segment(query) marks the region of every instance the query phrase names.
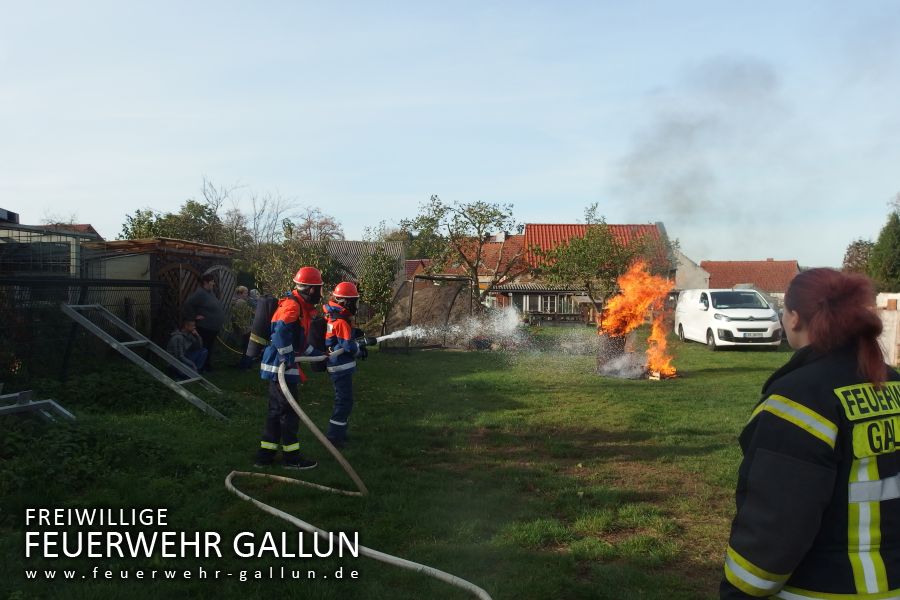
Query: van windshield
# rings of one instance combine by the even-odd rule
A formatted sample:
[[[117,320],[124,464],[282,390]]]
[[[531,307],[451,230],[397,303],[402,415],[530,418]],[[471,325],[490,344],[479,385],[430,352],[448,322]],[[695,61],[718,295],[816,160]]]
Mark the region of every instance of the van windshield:
[[[720,309],[758,309],[770,308],[760,295],[752,291],[729,291],[725,292],[711,292],[713,308]]]

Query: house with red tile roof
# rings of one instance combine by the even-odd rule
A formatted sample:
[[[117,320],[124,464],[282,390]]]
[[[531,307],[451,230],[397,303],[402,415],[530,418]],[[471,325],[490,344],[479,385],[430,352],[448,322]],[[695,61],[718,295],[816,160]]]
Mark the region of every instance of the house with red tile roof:
[[[479,287],[484,290],[496,277],[496,283],[504,283],[512,280],[531,268],[524,261],[525,251],[525,236],[521,234],[513,235],[502,233],[493,236],[481,245],[481,256],[479,262]],[[411,279],[414,275],[425,273],[433,263],[430,259],[412,259],[406,261],[406,267],[407,279]],[[455,262],[441,272],[449,275],[468,276],[468,271],[461,262]],[[473,243],[471,250],[466,253],[467,257],[474,262],[477,245]]]
[[[431,259],[419,258],[421,259],[407,259],[405,262],[405,272],[406,280],[411,280],[415,274],[425,273],[432,263]]]
[[[548,251],[576,237],[584,236],[590,226],[583,224],[552,224],[530,223],[525,225],[523,234],[497,234],[481,246],[482,250],[479,284],[483,290],[491,281],[495,281],[487,303],[497,306],[514,306],[532,320],[555,322],[581,322],[590,319],[592,306],[585,290],[576,286],[551,285],[533,276],[533,269],[539,265],[540,259],[532,250]],[[608,224],[615,239],[624,245],[642,238],[657,242],[663,249],[668,241],[663,223],[649,224]],[[431,263],[426,259],[407,260],[407,278],[426,272]],[[467,275],[463,265],[455,263],[441,273],[450,275]]]
[[[587,224],[526,224],[525,229],[525,248],[537,247],[544,251],[550,250],[575,237],[583,237],[589,228]],[[655,224],[628,224],[624,225],[616,224],[609,224],[608,228],[616,240],[623,245],[630,243],[639,239],[648,239],[657,241],[666,239],[665,229],[660,222]],[[536,260],[532,258],[532,264]]]
[[[770,257],[763,261],[701,261],[700,267],[709,273],[709,288],[729,288],[748,285],[775,298],[782,299],[791,280],[800,272],[798,262],[794,260],[775,260]]]
[[[498,277],[498,283],[503,283],[514,279],[531,269],[526,261],[527,240],[525,235],[521,234],[510,235],[505,233],[494,235],[491,241],[484,245],[482,249],[482,263],[484,267],[484,271],[488,278]]]
[[[520,277],[516,281],[496,287],[497,305],[514,305],[532,321],[553,322],[580,322],[592,320],[593,306],[585,290],[577,286],[552,285],[533,277]],[[576,237],[583,237],[590,226],[585,224],[542,224],[528,223],[524,230],[524,245],[528,252],[527,256],[530,267],[538,267],[541,259],[531,250],[536,249],[548,251]],[[668,240],[663,224],[659,222],[653,224],[607,224],[614,238],[623,245],[642,240],[659,243],[659,248],[664,248]],[[660,256],[660,260],[668,260],[666,256]]]

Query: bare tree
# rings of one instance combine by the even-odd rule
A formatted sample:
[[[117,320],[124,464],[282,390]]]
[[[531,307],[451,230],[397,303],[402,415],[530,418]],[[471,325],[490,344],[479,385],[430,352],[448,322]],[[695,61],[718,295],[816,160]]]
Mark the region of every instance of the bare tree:
[[[228,202],[234,207],[236,207],[236,200],[233,193],[242,187],[236,183],[230,186],[220,185],[217,186],[204,175],[201,191],[205,204],[210,208],[213,213],[218,214],[221,208]]]
[[[386,221],[382,220],[377,225],[365,227],[363,231],[363,240],[375,242],[395,241],[410,242],[410,234],[397,225],[388,225]]]
[[[261,196],[252,195],[250,199],[251,210],[247,225],[254,243],[259,244],[275,243],[281,241],[284,237],[282,223],[294,215],[290,211],[290,202],[277,193],[267,193]]]
[[[305,207],[295,220],[291,219],[284,223],[285,236],[292,239],[314,241],[341,240],[345,239],[341,225],[334,217],[324,214],[318,207]]]
[[[77,213],[73,212],[65,215],[47,210],[44,214],[41,220],[41,225],[73,225],[78,223],[78,218]]]

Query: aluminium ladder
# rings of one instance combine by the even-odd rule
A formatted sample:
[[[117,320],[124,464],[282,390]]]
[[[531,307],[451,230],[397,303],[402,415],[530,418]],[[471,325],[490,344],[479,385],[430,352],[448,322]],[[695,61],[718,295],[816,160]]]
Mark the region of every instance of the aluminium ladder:
[[[75,416],[59,404],[53,400],[40,400],[36,401],[32,400],[32,391],[28,390],[6,395],[0,395],[0,415],[27,412],[37,412],[41,417],[50,422],[56,422],[53,412],[67,420],[76,421]],[[4,385],[0,382],[0,394]]]
[[[122,320],[117,317],[100,304],[73,305],[62,304],[62,311],[89,331],[104,341],[124,356],[140,367],[155,379],[169,388],[202,411],[218,419],[227,420],[225,416],[183,387],[190,383],[198,382],[206,389],[221,394],[221,390],[188,366],[170,354]],[[188,378],[177,382],[131,349],[136,347],[141,347],[151,351],[169,365]],[[95,311],[132,339],[120,341],[102,328],[85,314]]]

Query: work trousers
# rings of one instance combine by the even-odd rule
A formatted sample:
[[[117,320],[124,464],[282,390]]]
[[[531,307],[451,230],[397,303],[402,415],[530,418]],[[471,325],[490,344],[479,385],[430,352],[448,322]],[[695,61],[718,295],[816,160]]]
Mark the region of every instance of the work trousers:
[[[268,410],[257,458],[262,462],[271,462],[280,447],[285,457],[295,456],[299,454],[298,432],[299,418],[292,408],[283,394],[278,381],[270,380],[268,394]],[[298,383],[287,383],[288,388],[293,396],[297,397]]]
[[[202,347],[196,350],[186,352],[185,357],[190,364],[185,366],[191,366],[199,373],[201,372],[206,361],[208,353],[206,349]],[[171,378],[176,381],[181,381],[187,379],[188,375],[184,374],[180,369],[170,365],[167,370],[170,377]]]
[[[194,365],[197,372],[201,371],[206,364],[208,357],[208,350],[202,347],[197,350],[186,352],[185,355]]]
[[[197,327],[197,331],[200,336],[203,343],[203,347],[207,350],[207,356],[205,369],[211,371],[212,369],[212,362],[213,348],[215,345],[217,339],[218,331],[204,328],[198,324]]]
[[[242,355],[237,366],[240,369],[249,369],[252,365],[253,359],[247,355],[247,350],[249,343],[250,338],[250,334],[248,333],[242,336],[241,341],[239,348],[243,351]]]
[[[333,380],[333,384],[335,395],[333,412],[329,421],[329,427],[326,435],[330,440],[340,442],[345,441],[349,422],[349,418],[353,405],[352,374],[340,376]]]

